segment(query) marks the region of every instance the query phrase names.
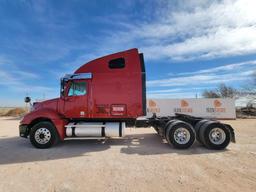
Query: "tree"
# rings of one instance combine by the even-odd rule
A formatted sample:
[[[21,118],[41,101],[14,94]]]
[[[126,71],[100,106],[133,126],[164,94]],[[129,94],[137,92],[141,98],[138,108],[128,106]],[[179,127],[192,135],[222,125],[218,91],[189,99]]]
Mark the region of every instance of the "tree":
[[[202,96],[205,98],[220,98],[220,96],[216,91],[210,90],[205,90],[204,92],[203,90]]]
[[[237,92],[237,90],[231,87],[224,84],[220,84],[218,88],[218,92],[219,92],[222,98],[231,98],[235,97],[235,96]]]
[[[213,90],[204,90],[202,94],[203,97],[206,98],[231,98],[235,97],[235,96],[237,92],[238,91],[234,88],[230,86],[228,86],[224,84],[220,84],[217,89]]]

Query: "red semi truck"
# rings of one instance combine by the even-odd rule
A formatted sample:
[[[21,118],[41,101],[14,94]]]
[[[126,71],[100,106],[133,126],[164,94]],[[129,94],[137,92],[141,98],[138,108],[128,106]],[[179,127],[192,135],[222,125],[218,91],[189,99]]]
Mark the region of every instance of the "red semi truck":
[[[83,65],[72,74],[64,76],[61,80],[61,84],[60,97],[46,101],[33,103],[31,111],[21,120],[19,128],[20,136],[25,138],[29,137],[32,144],[38,148],[49,148],[54,144],[67,138],[110,137],[122,137],[126,126],[147,127],[153,127],[159,135],[166,139],[168,143],[179,149],[184,149],[189,147],[197,140],[209,149],[222,149],[226,148],[230,141],[235,142],[234,130],[230,125],[221,123],[215,120],[206,119],[180,114],[174,116],[158,117],[154,115],[150,118],[137,118],[146,116],[146,99],[145,70],[143,54],[138,52],[138,48],[125,51],[105,56],[89,62]],[[28,96],[24,101],[31,102]]]

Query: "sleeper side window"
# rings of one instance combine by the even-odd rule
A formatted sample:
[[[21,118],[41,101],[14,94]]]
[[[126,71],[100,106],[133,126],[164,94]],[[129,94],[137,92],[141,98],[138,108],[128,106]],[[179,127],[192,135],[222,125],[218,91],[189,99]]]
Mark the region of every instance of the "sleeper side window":
[[[85,95],[86,93],[86,82],[71,82],[71,84],[68,94],[68,96],[78,96]]]
[[[109,62],[109,68],[112,69],[118,69],[126,67],[125,66],[125,59],[123,58],[119,58],[111,60]]]

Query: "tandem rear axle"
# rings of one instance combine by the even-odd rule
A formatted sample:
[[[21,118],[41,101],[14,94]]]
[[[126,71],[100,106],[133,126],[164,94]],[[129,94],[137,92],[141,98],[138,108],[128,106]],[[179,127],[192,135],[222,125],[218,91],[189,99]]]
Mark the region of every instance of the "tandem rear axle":
[[[212,149],[218,150],[226,148],[230,142],[235,142],[235,138],[234,129],[230,125],[222,123],[216,120],[212,119],[205,119],[200,117],[196,117],[188,115],[175,113],[175,116],[158,117],[154,114],[151,118],[143,120],[136,121],[136,127],[153,127],[159,135],[168,141],[168,143],[179,149],[185,149],[190,147],[194,142],[196,140],[207,148]]]

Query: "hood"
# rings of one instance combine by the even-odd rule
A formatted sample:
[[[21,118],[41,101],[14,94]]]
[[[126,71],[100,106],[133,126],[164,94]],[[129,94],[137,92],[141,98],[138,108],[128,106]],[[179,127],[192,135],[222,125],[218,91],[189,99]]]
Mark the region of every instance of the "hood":
[[[42,108],[53,109],[53,110],[57,110],[59,98],[55,98],[53,99],[47,100],[40,102],[34,102],[33,105],[33,110],[38,110]]]

